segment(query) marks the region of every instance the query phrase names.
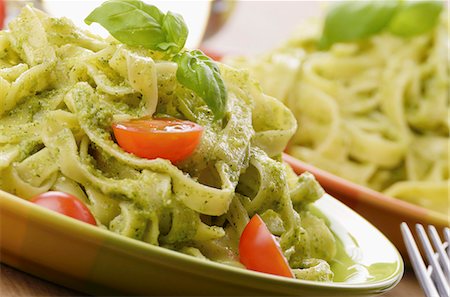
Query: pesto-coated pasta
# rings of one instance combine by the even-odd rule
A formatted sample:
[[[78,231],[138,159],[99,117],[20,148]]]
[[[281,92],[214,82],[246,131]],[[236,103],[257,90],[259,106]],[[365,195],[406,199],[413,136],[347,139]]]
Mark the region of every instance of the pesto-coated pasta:
[[[258,84],[250,78],[247,72],[219,65],[229,95],[225,119],[217,120],[201,98],[178,82],[176,76],[177,64],[164,60],[164,53],[125,46],[112,38],[103,39],[75,27],[68,19],[51,17],[33,8],[25,7],[17,18],[10,23],[9,30],[0,32],[0,189],[26,199],[50,190],[62,191],[76,196],[88,206],[100,227],[125,236],[182,252],[197,257],[240,266],[237,248],[240,234],[252,215],[259,213],[274,234],[279,237],[281,247],[297,277],[330,282],[333,276],[329,263],[336,253],[335,240],[325,223],[308,211],[308,205],[322,196],[323,191],[311,175],[296,176],[281,160],[281,154],[297,127],[294,116],[281,102],[262,93]],[[115,121],[139,118],[144,116],[169,116],[192,121],[205,127],[201,141],[192,155],[176,165],[165,159],[144,159],[125,152],[114,140],[111,126]]]

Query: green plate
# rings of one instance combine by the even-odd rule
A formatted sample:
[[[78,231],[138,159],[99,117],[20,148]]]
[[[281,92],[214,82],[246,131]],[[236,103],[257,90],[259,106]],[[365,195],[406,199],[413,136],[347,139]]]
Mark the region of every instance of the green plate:
[[[402,259],[396,249],[379,231],[357,214],[340,202],[329,196],[325,196],[314,204],[313,210],[327,220],[339,243],[339,253],[331,267],[335,273],[335,282],[329,283],[297,280],[259,273],[203,260],[120,236],[109,231],[80,222],[40,207],[7,193],[0,191],[0,249],[2,262],[34,275],[80,291],[97,295],[273,295],[322,296],[371,296],[380,294],[394,287],[401,279],[404,268]]]

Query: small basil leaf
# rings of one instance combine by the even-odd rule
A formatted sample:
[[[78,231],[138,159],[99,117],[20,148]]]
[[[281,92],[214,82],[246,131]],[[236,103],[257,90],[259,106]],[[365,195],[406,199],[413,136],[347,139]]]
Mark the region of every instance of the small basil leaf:
[[[404,37],[410,37],[415,35],[422,34],[432,29],[436,24],[439,18],[439,16],[443,8],[443,2],[435,1],[410,1],[408,2],[403,2],[399,10],[390,22],[388,29],[391,33]]]
[[[319,45],[319,49],[326,49],[336,42],[341,42],[352,41],[362,39],[378,33],[386,27],[390,21],[399,5],[399,1],[346,1],[333,4],[327,13],[324,25],[323,32]]]
[[[166,41],[158,45],[159,49],[165,51],[171,48],[174,48],[174,53],[178,53],[184,46],[186,42],[188,34],[188,29],[184,20],[182,16],[178,14],[168,11],[166,15],[160,11],[156,6],[150,5],[144,3],[139,0],[123,0],[129,2],[139,9],[144,11],[157,20],[157,22],[161,25],[163,33],[166,37]]]
[[[178,54],[174,57],[174,61],[178,64],[177,74],[176,72],[177,79],[180,83],[191,90],[203,99],[206,104],[212,111],[216,120],[223,118],[225,114],[227,98],[227,92],[217,64],[202,52],[198,50],[191,51],[187,51]]]
[[[85,20],[88,25],[94,22],[98,23],[108,30],[111,35],[123,43],[132,46],[141,46],[153,50],[171,51],[177,53],[183,48],[187,38],[188,32],[186,25],[181,16],[169,13],[169,18],[156,7],[152,5],[146,4],[138,0],[110,0],[105,2],[94,10]],[[171,28],[168,33],[167,28]]]
[[[167,40],[173,44],[175,44],[175,48],[182,50],[186,42],[188,34],[188,29],[183,19],[180,15],[173,13],[169,11],[166,15],[162,23],[162,29],[166,36],[167,36]]]

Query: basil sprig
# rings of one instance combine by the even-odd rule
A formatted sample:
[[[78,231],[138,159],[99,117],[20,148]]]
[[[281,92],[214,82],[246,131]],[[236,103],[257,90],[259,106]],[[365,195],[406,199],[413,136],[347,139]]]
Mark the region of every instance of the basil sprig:
[[[318,44],[320,49],[327,49],[333,44],[339,42],[345,42],[359,40],[367,38],[384,30],[387,30],[396,35],[404,37],[409,37],[427,32],[433,28],[436,24],[443,7],[443,1],[410,1],[388,0],[377,0],[367,1],[345,1],[336,3],[330,7],[325,20],[322,36]]]
[[[94,22],[98,23],[104,27],[115,38],[125,44],[132,46],[141,46],[153,50],[178,52],[184,47],[188,34],[188,29],[183,19],[180,15],[169,12],[165,15],[156,7],[137,0],[110,0],[105,2],[91,12],[85,20],[88,25]]]
[[[179,54],[174,57],[174,61],[178,64],[178,69],[176,75],[179,82],[193,91],[204,100],[207,105],[213,112],[216,120],[224,117],[227,95],[223,80],[222,80],[219,68],[215,62],[199,50],[194,50],[192,51],[186,51]]]
[[[218,66],[215,62],[198,50],[188,51],[183,49],[189,33],[183,17],[170,11],[165,14],[156,7],[145,3],[139,0],[108,0],[91,12],[85,20],[86,24],[98,23],[108,30],[111,35],[121,42],[133,47],[141,47],[165,53],[167,58],[177,63],[178,67],[176,75],[179,83],[188,88],[201,97],[213,113],[216,120],[224,118],[227,99],[227,92]]]

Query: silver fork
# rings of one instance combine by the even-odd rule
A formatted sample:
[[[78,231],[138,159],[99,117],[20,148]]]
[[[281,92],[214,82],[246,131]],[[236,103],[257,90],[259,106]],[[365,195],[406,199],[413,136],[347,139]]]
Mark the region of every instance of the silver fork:
[[[414,238],[407,224],[402,222],[401,227],[404,242],[416,276],[421,286],[427,297],[450,297],[450,246],[450,228],[444,228],[444,234],[445,242],[442,243],[435,226],[428,226],[428,235],[422,225],[416,223],[416,232],[425,254],[428,265],[425,264]],[[429,237],[431,239],[431,245]]]

